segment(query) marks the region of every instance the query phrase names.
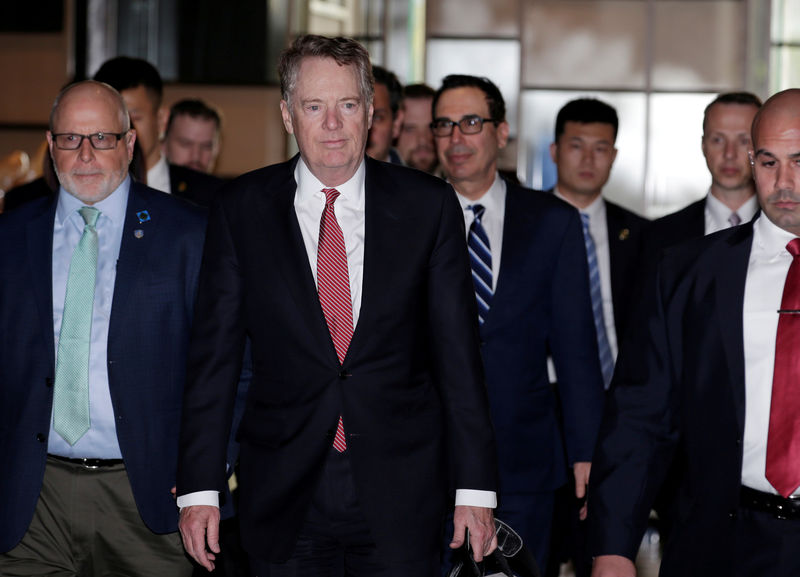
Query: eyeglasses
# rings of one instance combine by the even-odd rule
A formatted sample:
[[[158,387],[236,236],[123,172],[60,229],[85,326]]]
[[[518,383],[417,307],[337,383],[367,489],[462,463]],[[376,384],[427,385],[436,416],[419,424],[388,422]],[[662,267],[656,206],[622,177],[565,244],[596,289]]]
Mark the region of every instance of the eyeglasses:
[[[436,118],[430,125],[430,126],[435,137],[443,137],[450,136],[453,132],[455,126],[458,126],[462,134],[467,135],[480,133],[485,122],[490,122],[496,126],[498,125],[498,121],[490,118],[483,118],[476,115],[465,115],[457,122],[447,118]]]
[[[51,134],[56,147],[63,150],[75,150],[81,147],[84,138],[88,138],[92,147],[97,150],[107,150],[114,149],[119,141],[128,131],[119,133],[101,132],[86,135],[71,133],[67,133]]]

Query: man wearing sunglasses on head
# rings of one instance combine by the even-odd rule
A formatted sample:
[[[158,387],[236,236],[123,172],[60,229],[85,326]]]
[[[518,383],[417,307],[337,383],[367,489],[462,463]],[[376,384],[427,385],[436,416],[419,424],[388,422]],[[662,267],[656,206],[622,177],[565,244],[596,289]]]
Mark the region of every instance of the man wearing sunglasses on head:
[[[492,415],[496,431],[500,477],[497,516],[515,528],[542,567],[546,562],[555,490],[566,482],[566,465],[574,467],[577,497],[584,497],[591,458],[603,404],[603,387],[589,291],[589,278],[580,216],[573,207],[554,197],[504,181],[497,170],[499,152],[507,145],[509,133],[503,96],[489,79],[460,75],[447,76],[434,97],[432,129],[441,166],[463,208],[478,308],[482,351]],[[546,365],[548,353],[552,355],[559,377],[558,392],[550,387]]]

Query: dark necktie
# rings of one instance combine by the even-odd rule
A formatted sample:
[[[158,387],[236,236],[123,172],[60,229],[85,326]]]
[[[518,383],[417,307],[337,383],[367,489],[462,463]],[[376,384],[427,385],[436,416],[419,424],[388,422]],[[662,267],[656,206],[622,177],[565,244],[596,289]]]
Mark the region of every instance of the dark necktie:
[[[589,274],[591,302],[598,346],[601,369],[605,388],[608,389],[614,371],[614,361],[607,335],[604,317],[600,274],[595,245],[589,229],[589,214],[581,213],[582,222]]]
[[[334,210],[334,204],[340,193],[334,187],[321,190],[326,196],[326,203],[321,216],[317,260],[317,282],[319,299],[340,364],[343,362],[353,334],[353,318],[346,250],[342,231],[337,221]],[[340,414],[333,445],[338,452],[346,451],[346,442],[344,433],[343,420]]]
[[[98,234],[95,226],[100,213],[95,207],[82,207],[79,212],[85,222],[82,236],[72,255],[66,288],[65,300],[59,339],[54,390],[54,430],[72,446],[90,429],[88,378],[93,307],[99,243]]]
[[[482,224],[482,217],[486,208],[478,203],[467,207],[474,212],[474,219],[469,229],[468,244],[472,274],[478,308],[479,324],[483,325],[490,309],[493,295],[492,256],[488,236]]]
[[[792,254],[793,259],[785,280],[776,338],[775,360],[768,436],[765,474],[768,481],[783,497],[789,497],[800,485],[800,259],[800,238],[795,238],[787,244],[787,250]]]

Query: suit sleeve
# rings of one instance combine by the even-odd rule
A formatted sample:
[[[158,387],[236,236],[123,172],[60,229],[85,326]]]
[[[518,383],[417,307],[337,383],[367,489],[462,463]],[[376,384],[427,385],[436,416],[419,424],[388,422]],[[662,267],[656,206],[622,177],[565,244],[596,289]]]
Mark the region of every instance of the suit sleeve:
[[[180,438],[177,489],[179,495],[206,490],[224,491],[226,486],[226,451],[244,350],[245,336],[242,314],[242,281],[227,207],[218,202],[210,212],[190,345]]]
[[[590,296],[586,253],[578,211],[571,211],[561,243],[557,265],[553,274],[551,292],[552,297],[550,337],[550,346],[558,380],[558,389],[562,404],[564,433],[568,463],[591,461],[604,404],[604,391]]]
[[[488,400],[480,354],[477,324],[477,311],[466,246],[463,217],[454,193],[449,189],[444,198],[435,246],[430,259],[428,277],[429,322],[436,375],[443,401],[453,483],[457,489],[497,491],[497,465],[494,435],[489,414]]]
[[[677,371],[671,358],[667,324],[668,317],[663,302],[664,290],[653,273],[648,281],[646,293],[650,298],[640,299],[631,329],[621,350],[612,384],[612,391],[600,430],[597,449],[592,468],[589,498],[590,547],[593,555],[614,554],[635,558],[658,489],[672,459],[677,441],[677,396],[674,392],[674,376]]]

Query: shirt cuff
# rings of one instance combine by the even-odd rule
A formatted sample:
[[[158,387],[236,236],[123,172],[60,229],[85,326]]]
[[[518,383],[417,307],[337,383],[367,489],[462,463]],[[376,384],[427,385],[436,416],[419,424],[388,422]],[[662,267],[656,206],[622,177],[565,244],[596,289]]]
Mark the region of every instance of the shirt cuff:
[[[497,507],[497,502],[496,493],[492,491],[463,489],[456,489],[455,506],[465,506],[482,507],[494,509]]]
[[[189,506],[202,505],[213,506],[219,508],[219,492],[211,490],[212,491],[200,491],[186,494],[177,497],[177,506],[181,509]]]

